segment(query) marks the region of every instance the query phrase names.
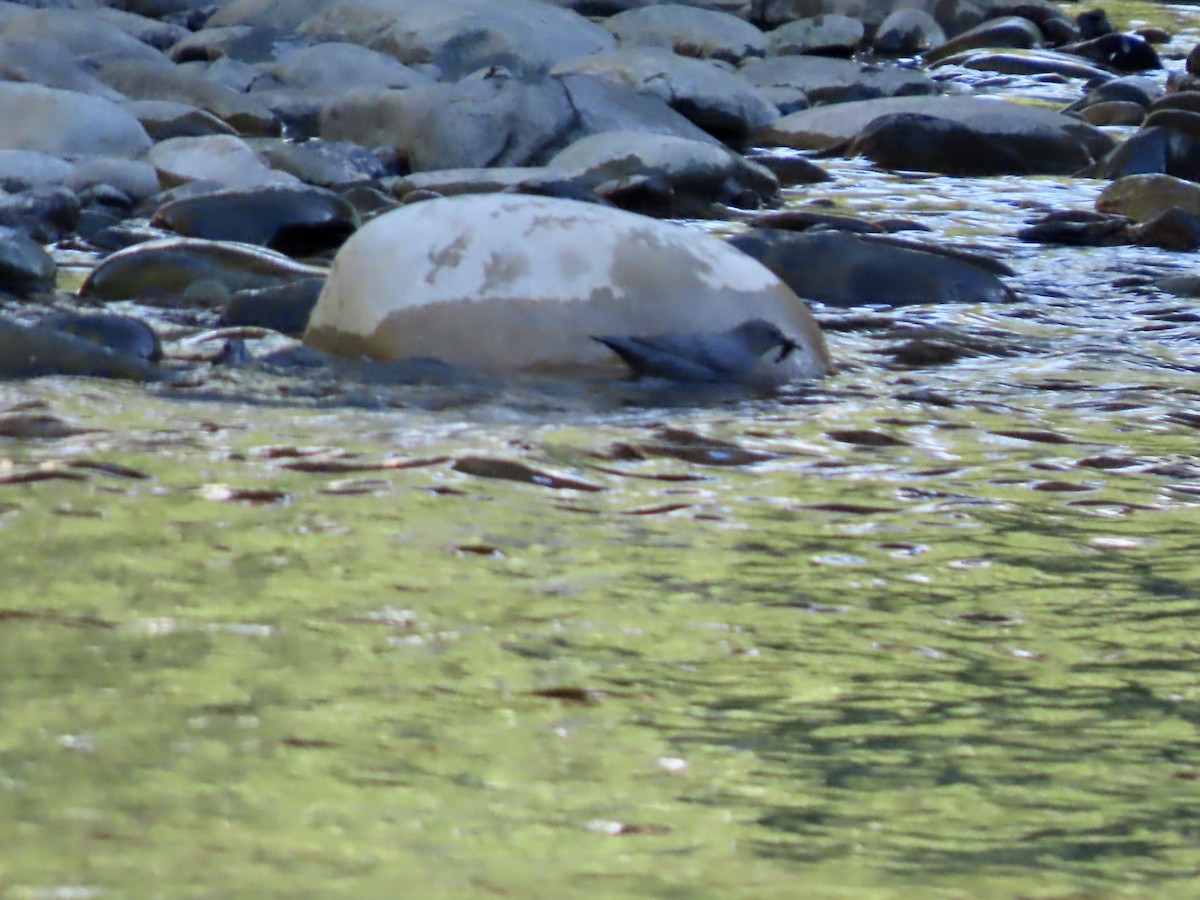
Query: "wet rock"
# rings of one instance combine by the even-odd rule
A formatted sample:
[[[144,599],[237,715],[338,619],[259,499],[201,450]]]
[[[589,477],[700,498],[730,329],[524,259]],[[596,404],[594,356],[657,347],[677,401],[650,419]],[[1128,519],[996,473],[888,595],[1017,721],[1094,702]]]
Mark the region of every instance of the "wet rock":
[[[28,326],[0,317],[0,378],[28,378],[55,375],[89,376],[144,381],[158,381],[168,377],[168,373],[146,359],[121,353],[62,331],[42,326]]]
[[[802,156],[795,154],[756,150],[747,154],[745,159],[763,166],[774,173],[781,187],[788,187],[800,184],[820,183],[831,180],[832,176],[817,164]]]
[[[1082,119],[1090,124],[1097,126],[1137,126],[1143,122],[1147,113],[1145,107],[1137,103],[1118,101],[1093,104],[1083,109],[1079,114]]]
[[[146,155],[145,159],[156,167],[162,185],[173,186],[192,181],[212,182],[231,188],[245,188],[296,183],[297,179],[290,174],[271,169],[254,149],[240,138],[227,135],[213,135],[193,138],[184,137],[168,139],[155,144]]]
[[[1105,10],[1098,8],[1078,13],[1075,18],[1076,23],[1080,30],[1081,38],[1086,41],[1100,36],[1114,33],[1116,30],[1108,18]]]
[[[412,171],[539,164],[580,136],[619,128],[680,136],[713,143],[719,143],[657,98],[636,93],[633,89],[587,75],[565,75],[533,80],[519,80],[500,77],[357,95],[334,102],[321,116],[321,137],[330,140],[351,140],[367,146],[394,147]]]
[[[775,56],[809,54],[849,57],[864,39],[864,28],[861,20],[840,14],[830,14],[795,20],[768,32],[766,36],[768,54]]]
[[[931,67],[935,69],[945,66],[953,66],[1008,75],[1053,76],[1091,80],[1111,77],[1110,71],[1088,63],[1076,56],[1049,50],[1014,50],[1000,52],[986,51],[968,51],[940,60]]]
[[[826,372],[828,359],[820,332],[803,302],[759,264],[708,235],[622,211],[563,200],[511,195],[481,195],[433,200],[389,212],[364,226],[340,250],[304,337],[307,345],[349,357],[365,355],[380,359],[431,356],[450,364],[501,370],[573,369],[600,366],[612,372],[612,355],[588,337],[593,334],[638,334],[727,329],[752,316],[770,320],[803,345],[786,359],[796,378]]]
[[[1085,210],[1054,211],[1038,218],[1029,226],[1018,231],[1017,236],[1022,240],[1037,243],[1057,244],[1071,246],[1112,246],[1130,243],[1129,220],[1126,216],[1103,214]]]
[[[747,58],[764,56],[767,42],[759,30],[744,20],[727,13],[670,3],[629,10],[606,19],[602,24],[625,46],[648,46],[667,47],[684,56],[721,60],[736,64]]]
[[[868,153],[889,168],[924,171],[1063,174],[1073,173],[1103,156],[1113,145],[1112,139],[1097,129],[1070,116],[1050,110],[974,97],[901,97],[839,104],[795,113],[780,120],[757,136],[759,143],[805,149],[831,149]],[[870,131],[867,140],[854,141],[879,118],[888,116],[884,123]]]
[[[1028,49],[1043,47],[1045,39],[1040,29],[1028,19],[1020,16],[1007,16],[986,21],[961,33],[928,51],[924,57],[926,64],[931,66],[967,51],[984,49],[991,50],[1002,48]]]
[[[79,290],[79,297],[106,301],[130,299],[163,305],[189,305],[193,302],[226,301],[235,291],[276,286],[304,278],[323,277],[323,269],[300,264],[281,254],[249,245],[182,238],[148,241],[119,251],[105,258],[89,275]]]
[[[360,224],[357,212],[349,202],[334,192],[311,186],[299,185],[227,190],[175,200],[159,207],[150,224],[184,236],[261,245],[292,256],[301,256],[337,248]]]
[[[457,80],[475,71],[498,65],[518,74],[542,74],[556,65],[580,56],[613,49],[615,44],[611,34],[576,13],[533,0],[506,0],[502,4],[489,0],[375,0],[370,4],[324,4],[304,19],[297,30],[312,37],[350,41],[388,54],[406,65],[433,64],[447,80]],[[213,17],[213,23],[229,21],[254,4],[240,4]],[[259,3],[258,15],[268,19],[279,12],[278,7]]]
[[[281,128],[279,120],[267,107],[252,97],[215,83],[205,76],[169,63],[165,66],[129,59],[124,59],[104,66],[96,72],[97,77],[131,99],[170,101],[187,104],[208,111],[242,135],[279,135]]]
[[[1108,79],[1090,88],[1081,99],[1067,107],[1067,111],[1080,111],[1092,105],[1113,102],[1126,102],[1136,104],[1144,108],[1148,108],[1163,96],[1163,89],[1154,79],[1139,75]]]
[[[1164,95],[1160,92],[1148,107],[1152,113],[1161,109],[1179,109],[1194,112],[1200,112],[1200,91],[1194,90],[1172,92]]]
[[[1200,182],[1200,114],[1182,109],[1161,109],[1149,114],[1138,131],[1100,160],[1085,170],[1084,174],[1115,179],[1130,175],[1160,173]]]
[[[1172,208],[1178,208],[1200,215],[1200,186],[1194,182],[1161,173],[1124,176],[1112,182],[1101,191],[1095,203],[1096,210],[1101,213],[1122,215],[1138,222],[1148,222]]]
[[[875,304],[891,306],[949,303],[1005,302],[1014,299],[1012,292],[985,266],[965,256],[949,255],[933,247],[926,248],[892,238],[880,238],[846,232],[810,230],[800,233],[775,229],[757,229],[732,237],[728,243],[763,263],[787,283],[800,297],[840,308]]]
[[[57,267],[55,261],[39,244],[21,232],[4,229],[0,231],[0,290],[19,296],[25,296],[54,289]]]
[[[74,192],[64,187],[43,187],[0,197],[0,225],[20,231],[39,243],[46,244],[56,242],[72,232],[78,224],[80,213],[80,203]]]
[[[684,57],[666,49],[654,47],[633,47],[604,54],[596,54],[576,60],[554,72],[571,72],[605,78],[657,96],[702,129],[729,143],[741,142],[748,134],[778,119],[778,109],[756,87],[716,63]]]
[[[1158,55],[1150,44],[1139,36],[1122,34],[1105,34],[1083,42],[1065,45],[1061,48],[1063,52],[1073,54],[1116,71],[1130,73],[1158,69],[1162,68]]]
[[[670,215],[699,215],[714,203],[752,209],[778,198],[779,185],[772,173],[723,147],[667,136],[614,131],[584,137],[559,153],[548,164],[549,168],[604,195],[603,183],[654,174],[670,184],[673,199]]]
[[[0,87],[0,121],[5,123],[0,132],[0,149],[33,150],[60,157],[107,155],[122,157],[138,157],[152,145],[149,136],[133,116],[115,103],[105,98],[31,84],[1,82]]]
[[[806,209],[791,208],[755,216],[751,223],[757,229],[779,229],[791,231],[804,231],[814,228],[859,233],[886,233],[886,228],[862,218]]]
[[[253,290],[244,290],[234,293],[222,314],[222,324],[266,327],[287,335],[299,337],[303,334],[324,283],[324,279],[309,277],[272,287]]]
[[[928,12],[922,9],[902,8],[890,12],[877,29],[872,41],[872,49],[878,54],[889,56],[913,56],[926,52],[945,43],[946,37],[944,30]]]
[[[940,90],[925,73],[892,65],[876,66],[845,60],[811,56],[789,56],[749,61],[739,69],[739,74],[748,80],[782,108],[797,101],[815,104],[835,104],[872,98],[934,94]]]
[[[64,312],[50,315],[40,321],[38,325],[70,334],[128,356],[158,363],[163,357],[161,343],[155,331],[144,321],[130,316],[100,313],[90,314]]]
[[[1134,243],[1143,246],[1152,246],[1174,251],[1190,251],[1200,248],[1200,215],[1193,211],[1173,207],[1162,212],[1146,222],[1130,229],[1131,238]]]

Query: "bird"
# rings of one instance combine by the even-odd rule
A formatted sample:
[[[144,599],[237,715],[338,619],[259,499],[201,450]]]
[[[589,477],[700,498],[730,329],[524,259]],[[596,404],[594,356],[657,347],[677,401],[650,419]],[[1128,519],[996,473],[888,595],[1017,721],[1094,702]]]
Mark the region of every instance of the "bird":
[[[633,378],[652,377],[682,382],[721,383],[753,381],[764,354],[779,347],[774,363],[780,363],[801,346],[795,340],[786,336],[774,323],[754,317],[724,332],[667,333],[641,336],[591,335],[591,339],[609,348],[629,366]]]

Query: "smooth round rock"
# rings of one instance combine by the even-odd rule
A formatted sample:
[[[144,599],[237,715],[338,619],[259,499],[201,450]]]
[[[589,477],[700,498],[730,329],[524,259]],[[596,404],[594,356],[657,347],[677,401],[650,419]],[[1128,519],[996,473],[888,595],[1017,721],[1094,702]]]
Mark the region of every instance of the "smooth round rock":
[[[145,302],[177,299],[185,294],[194,297],[229,295],[239,290],[271,287],[304,278],[322,276],[323,269],[300,264],[281,254],[251,245],[183,238],[148,241],[119,251],[105,258],[89,275],[79,290],[79,296],[107,300],[137,299]]]
[[[143,320],[128,316],[102,313],[90,314],[64,312],[51,315],[40,321],[40,325],[71,334],[90,342],[130,356],[156,362],[162,359],[162,345],[155,331]]]
[[[358,213],[349,202],[332,191],[307,185],[245,189],[233,189],[174,200],[159,207],[150,223],[184,236],[262,245],[295,257],[336,248],[359,226]]]
[[[454,365],[506,371],[573,371],[597,365],[616,372],[614,357],[589,336],[600,334],[650,335],[671,332],[723,331],[756,316],[773,322],[801,345],[785,362],[788,378],[824,375],[830,364],[821,333],[805,303],[762,265],[706,233],[622,211],[563,199],[513,195],[470,195],[426,201],[381,215],[360,229],[339,251],[304,338],[306,344],[337,355],[391,360],[429,356]]]
[[[1200,185],[1165,173],[1128,175],[1117,179],[1105,187],[1096,199],[1095,205],[1097,212],[1124,215],[1138,222],[1148,222],[1172,208],[1177,208],[1200,215]]]

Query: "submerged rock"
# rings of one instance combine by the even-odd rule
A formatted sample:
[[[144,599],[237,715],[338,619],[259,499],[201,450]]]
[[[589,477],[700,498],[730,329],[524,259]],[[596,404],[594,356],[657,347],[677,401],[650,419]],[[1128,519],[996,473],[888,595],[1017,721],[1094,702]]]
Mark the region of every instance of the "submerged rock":
[[[0,378],[28,378],[55,375],[89,376],[144,381],[157,381],[168,377],[169,373],[140,356],[120,352],[58,329],[44,326],[28,326],[0,317]]]
[[[1000,263],[918,246],[898,239],[839,231],[810,231],[798,232],[774,229],[756,229],[729,239],[731,244],[764,264],[786,282],[800,297],[840,308],[875,304],[893,306],[917,304],[1002,302],[1014,299],[1012,292],[995,274],[1006,270]]]
[[[323,276],[324,270],[298,263],[279,253],[246,244],[182,238],[148,241],[119,251],[106,258],[89,275],[79,290],[79,296],[103,300],[133,299],[188,306],[185,296],[195,300],[222,299],[239,290],[274,286],[305,278]]]

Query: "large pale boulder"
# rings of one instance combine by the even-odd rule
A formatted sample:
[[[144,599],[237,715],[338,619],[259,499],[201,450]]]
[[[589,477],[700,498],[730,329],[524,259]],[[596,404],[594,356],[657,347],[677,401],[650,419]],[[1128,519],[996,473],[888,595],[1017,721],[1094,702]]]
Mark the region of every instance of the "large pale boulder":
[[[513,195],[469,195],[414,204],[379,216],[354,234],[337,255],[304,337],[308,345],[344,356],[386,359],[433,357],[452,364],[493,370],[572,371],[593,366],[616,367],[615,358],[589,335],[721,331],[754,317],[770,320],[801,345],[778,367],[781,378],[824,375],[830,365],[822,335],[806,304],[761,264],[706,233],[618,210],[561,199]]]

